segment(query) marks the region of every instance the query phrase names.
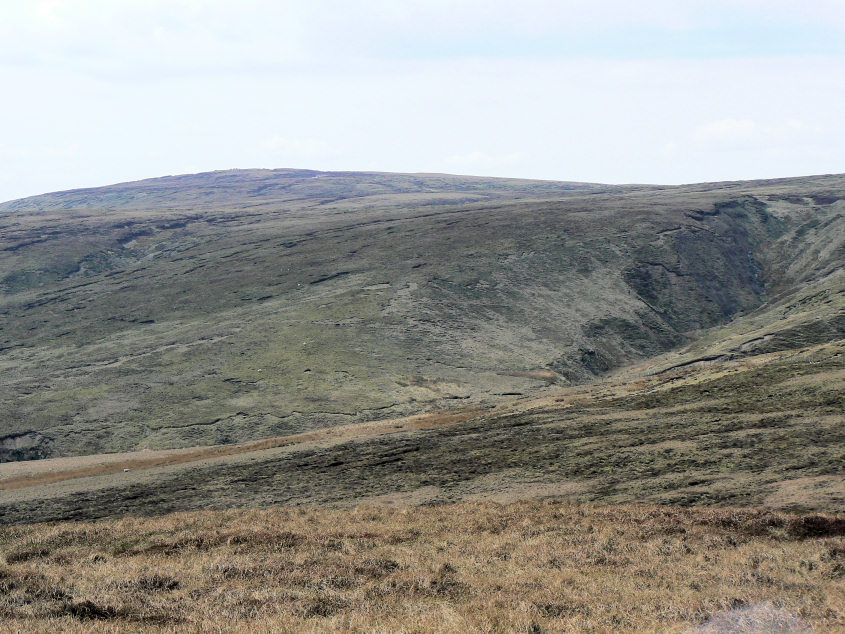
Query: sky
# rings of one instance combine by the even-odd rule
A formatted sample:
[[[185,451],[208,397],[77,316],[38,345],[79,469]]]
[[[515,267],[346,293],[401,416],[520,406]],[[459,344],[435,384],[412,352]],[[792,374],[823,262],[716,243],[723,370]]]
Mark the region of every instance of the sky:
[[[0,0],[0,200],[150,177],[231,168],[296,168],[451,173],[616,183],[641,182],[670,184],[845,172],[845,1],[829,0],[361,0]]]

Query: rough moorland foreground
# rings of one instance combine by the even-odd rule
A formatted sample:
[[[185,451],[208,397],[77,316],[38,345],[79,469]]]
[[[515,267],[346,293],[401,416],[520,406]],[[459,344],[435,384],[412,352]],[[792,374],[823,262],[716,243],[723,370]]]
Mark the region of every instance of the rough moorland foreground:
[[[463,632],[470,631],[687,631],[739,615],[773,629],[779,624],[796,631],[845,629],[845,518],[816,515],[790,515],[751,510],[684,509],[647,506],[598,506],[558,502],[497,504],[487,502],[394,509],[363,507],[350,510],[295,508],[176,514],[155,518],[20,527],[0,529],[0,545],[7,564],[0,569],[0,615],[8,628],[24,631],[330,631],[334,630]]]

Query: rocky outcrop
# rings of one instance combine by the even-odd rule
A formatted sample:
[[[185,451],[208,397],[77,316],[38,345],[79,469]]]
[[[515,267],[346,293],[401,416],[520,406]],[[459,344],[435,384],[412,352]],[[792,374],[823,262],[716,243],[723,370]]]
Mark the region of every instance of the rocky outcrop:
[[[37,432],[31,431],[23,433],[8,435],[0,438],[0,462],[5,462],[40,459],[50,456],[50,448],[52,444],[52,440],[46,436]]]

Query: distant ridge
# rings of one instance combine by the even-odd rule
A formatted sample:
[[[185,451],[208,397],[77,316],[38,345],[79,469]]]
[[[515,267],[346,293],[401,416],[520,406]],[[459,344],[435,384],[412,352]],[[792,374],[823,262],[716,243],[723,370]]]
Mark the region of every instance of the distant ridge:
[[[513,195],[516,190],[523,194],[528,192],[545,195],[558,194],[575,190],[606,190],[613,187],[601,184],[487,177],[471,177],[443,174],[399,174],[376,172],[331,172],[303,169],[234,169],[191,174],[166,176],[103,186],[48,193],[0,203],[0,211],[73,208],[140,208],[144,205],[200,205],[204,207],[253,198],[279,197],[286,201],[296,197],[337,196],[348,197],[365,194],[456,193],[482,193],[487,196]]]

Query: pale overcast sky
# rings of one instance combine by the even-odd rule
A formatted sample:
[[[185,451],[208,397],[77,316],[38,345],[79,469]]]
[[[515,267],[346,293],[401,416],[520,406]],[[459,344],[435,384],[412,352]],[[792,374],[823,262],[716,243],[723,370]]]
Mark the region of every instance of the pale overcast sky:
[[[587,181],[672,183],[845,172],[845,1],[833,0],[355,0],[0,0],[0,201],[55,190],[172,174],[239,167],[296,167],[333,170],[420,171]]]

